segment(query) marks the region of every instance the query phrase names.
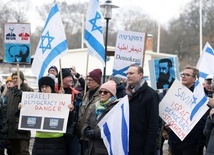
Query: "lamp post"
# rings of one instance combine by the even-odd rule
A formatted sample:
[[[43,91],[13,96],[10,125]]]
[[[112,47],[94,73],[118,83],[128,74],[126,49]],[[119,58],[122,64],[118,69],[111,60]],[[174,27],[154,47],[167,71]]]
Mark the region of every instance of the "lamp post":
[[[108,27],[109,21],[112,17],[112,8],[120,8],[117,6],[112,4],[112,0],[106,0],[105,3],[101,4],[100,7],[104,9],[104,19],[106,19],[106,27],[105,42],[105,55],[104,59],[105,65],[103,72],[103,83],[105,82],[106,72],[106,60],[107,52],[108,36]]]

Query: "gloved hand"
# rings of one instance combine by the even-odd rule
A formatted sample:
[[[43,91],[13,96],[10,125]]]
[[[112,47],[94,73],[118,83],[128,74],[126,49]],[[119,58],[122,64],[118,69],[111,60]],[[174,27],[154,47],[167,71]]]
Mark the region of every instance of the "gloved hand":
[[[88,138],[91,139],[95,138],[95,131],[89,127],[86,127],[84,131],[84,135]]]

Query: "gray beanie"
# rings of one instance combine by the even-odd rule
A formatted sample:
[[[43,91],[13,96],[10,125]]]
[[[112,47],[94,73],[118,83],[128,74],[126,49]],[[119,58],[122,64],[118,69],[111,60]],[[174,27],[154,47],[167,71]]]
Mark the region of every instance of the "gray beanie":
[[[117,85],[119,85],[121,82],[121,78],[120,77],[116,77],[112,75],[111,76],[110,75],[108,79],[110,80],[114,80]]]

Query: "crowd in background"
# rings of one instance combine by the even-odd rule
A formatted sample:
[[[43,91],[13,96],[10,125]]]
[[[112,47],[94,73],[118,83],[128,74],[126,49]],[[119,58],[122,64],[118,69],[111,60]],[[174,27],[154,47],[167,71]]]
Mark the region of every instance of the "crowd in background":
[[[175,155],[202,155],[206,152],[209,155],[214,154],[214,150],[212,146],[213,142],[213,124],[214,126],[213,115],[214,111],[212,108],[214,101],[210,100],[209,105],[209,109],[182,142],[174,132],[170,130],[170,124],[166,124],[159,116],[159,103],[166,94],[168,89],[165,89],[159,93],[150,87],[143,78],[144,72],[142,67],[137,65],[130,65],[127,71],[127,76],[126,80],[119,77],[109,76],[106,81],[102,84],[102,73],[101,69],[97,68],[89,72],[85,79],[77,72],[75,67],[67,68],[63,68],[59,71],[56,66],[51,66],[46,75],[38,80],[38,91],[42,93],[50,93],[71,94],[71,104],[69,104],[69,113],[66,133],[36,132],[32,153],[34,155],[109,155],[103,142],[100,129],[97,125],[100,121],[124,96],[128,95],[130,109],[129,138],[129,155],[163,155],[163,142],[168,139],[168,154]],[[21,100],[23,91],[34,91],[27,83],[24,74],[20,70],[19,74],[15,72],[8,76],[5,82],[5,86],[2,88],[0,104],[0,155],[4,155],[5,151],[9,155],[30,155],[29,146],[32,132],[24,130],[19,130],[18,127],[20,112],[22,105]],[[188,65],[181,74],[181,83],[192,91],[194,90],[194,83],[199,76],[199,72],[197,68]],[[208,75],[203,84],[205,92],[212,100],[212,94],[211,81],[214,76]]]

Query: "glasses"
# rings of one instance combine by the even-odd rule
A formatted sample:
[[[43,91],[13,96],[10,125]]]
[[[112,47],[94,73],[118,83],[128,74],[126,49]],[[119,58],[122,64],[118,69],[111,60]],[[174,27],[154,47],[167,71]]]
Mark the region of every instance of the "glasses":
[[[108,91],[99,91],[100,96],[102,94],[106,95],[110,92]]]
[[[91,79],[86,79],[87,82],[93,82],[95,80]]]
[[[179,77],[196,77],[193,75],[191,75],[187,73],[183,73],[179,75],[181,76]]]

